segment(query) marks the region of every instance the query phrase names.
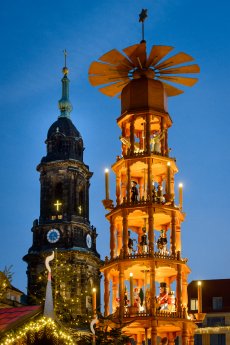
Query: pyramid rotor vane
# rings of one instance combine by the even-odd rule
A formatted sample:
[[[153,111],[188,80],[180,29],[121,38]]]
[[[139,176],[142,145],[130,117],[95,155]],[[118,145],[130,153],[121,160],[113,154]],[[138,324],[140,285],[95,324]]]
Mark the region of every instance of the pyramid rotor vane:
[[[89,80],[92,86],[103,86],[98,90],[105,94],[112,97],[116,95],[119,97],[122,90],[132,79],[136,79],[144,77],[157,80],[163,83],[167,96],[174,96],[183,93],[184,91],[174,86],[173,83],[191,87],[198,81],[198,78],[189,77],[187,74],[194,73],[199,73],[200,70],[198,64],[186,64],[194,61],[193,57],[185,53],[180,52],[167,58],[167,56],[174,48],[170,46],[157,45],[153,46],[148,57],[146,51],[146,44],[144,40],[141,43],[130,46],[124,49],[120,53],[116,48],[102,55],[97,61],[93,61],[89,69]],[[178,74],[182,74],[182,76],[177,76]]]

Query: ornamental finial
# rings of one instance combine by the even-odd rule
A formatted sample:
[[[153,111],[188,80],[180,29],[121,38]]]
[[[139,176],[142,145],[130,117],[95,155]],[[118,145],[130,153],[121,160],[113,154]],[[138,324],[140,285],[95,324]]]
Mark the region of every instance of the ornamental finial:
[[[69,99],[69,80],[67,74],[68,76],[69,71],[67,67],[66,68],[67,53],[66,49],[63,51],[64,55],[64,66],[62,70],[62,71],[64,75],[62,79],[62,97],[59,101],[59,108],[61,112],[60,116],[58,117],[63,117],[70,118],[70,113],[72,110],[72,105]]]
[[[67,75],[69,71],[66,65],[67,57],[67,52],[65,48],[63,52],[64,54],[64,66],[62,70],[63,74],[66,75]]]
[[[144,22],[148,15],[147,14],[147,9],[142,9],[141,13],[139,15],[139,22],[143,23],[142,24],[142,41],[140,42],[145,42],[144,37]]]

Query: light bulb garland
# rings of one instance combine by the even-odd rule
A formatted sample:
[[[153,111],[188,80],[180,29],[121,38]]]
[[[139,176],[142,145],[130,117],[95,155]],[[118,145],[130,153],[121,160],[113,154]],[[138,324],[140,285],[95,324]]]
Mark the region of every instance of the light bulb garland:
[[[84,328],[88,326],[93,317],[93,310],[90,312],[84,312],[84,308],[82,311],[82,305],[85,305],[86,298],[91,297],[92,295],[92,289],[90,281],[87,276],[88,274],[79,263],[75,261],[75,256],[71,253],[65,253],[55,250],[55,259],[51,262],[52,272],[52,281],[54,304],[54,309],[57,319],[64,325],[68,325],[68,327],[74,327],[78,326]],[[45,288],[47,280],[47,271],[44,269],[39,275],[36,280],[37,290],[31,298],[34,304],[43,304],[42,298],[45,294]],[[76,289],[73,291],[70,286],[75,286],[76,283]]]
[[[76,343],[69,334],[61,329],[52,319],[43,317],[36,321],[32,321],[14,332],[14,331],[9,332],[4,339],[2,339],[1,345],[15,345],[20,343],[20,345],[26,345],[29,338],[31,345],[36,338],[41,339],[45,335],[49,338],[53,338],[54,343],[58,344],[69,345],[75,345]]]

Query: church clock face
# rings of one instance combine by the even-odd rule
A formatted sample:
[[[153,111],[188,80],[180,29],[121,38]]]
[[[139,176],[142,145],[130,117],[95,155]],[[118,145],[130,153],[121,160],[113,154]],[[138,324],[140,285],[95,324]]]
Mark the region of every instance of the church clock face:
[[[90,235],[91,234],[87,234],[86,239],[86,243],[88,248],[91,248],[92,244],[92,239]]]
[[[55,229],[50,229],[52,230],[49,230],[47,234],[47,238],[48,242],[53,243],[59,242],[58,241],[60,237],[60,233],[59,230]]]

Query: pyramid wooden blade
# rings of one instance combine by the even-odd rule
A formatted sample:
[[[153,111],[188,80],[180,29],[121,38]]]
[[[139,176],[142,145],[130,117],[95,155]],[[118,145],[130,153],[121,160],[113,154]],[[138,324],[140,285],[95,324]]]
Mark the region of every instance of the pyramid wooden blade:
[[[146,63],[146,67],[153,66],[154,66],[163,58],[172,50],[173,50],[173,47],[169,46],[163,46],[160,45],[156,46],[152,46],[152,48],[150,54]]]
[[[95,75],[91,75],[88,77],[90,82],[92,86],[97,86],[102,84],[106,84],[110,81],[108,81],[108,76],[101,76]]]
[[[185,77],[169,76],[161,76],[157,78],[160,80],[168,80],[168,81],[184,85],[185,86],[190,86],[190,87],[194,85],[198,80],[198,78],[189,78]]]
[[[92,75],[105,75],[117,73],[116,67],[103,63],[95,61],[91,63],[89,70],[89,74]]]
[[[117,50],[115,49],[113,49],[100,57],[99,60],[113,65],[118,65],[128,70],[132,69],[134,67],[130,61],[122,54]]]
[[[141,67],[139,68],[145,67],[146,61],[146,43],[142,42],[144,43],[142,43],[127,47],[128,48],[123,49],[123,51],[128,57],[135,67]]]
[[[89,80],[92,86],[97,86],[99,85],[112,83],[120,81],[129,82],[130,80],[126,75],[122,76],[114,75],[107,75],[109,76],[103,75],[90,75],[89,78]]]
[[[194,60],[191,56],[185,53],[181,52],[167,59],[161,63],[155,66],[154,67],[159,70],[164,69],[168,67],[178,65],[184,63],[189,62]]]
[[[175,96],[183,93],[185,92],[171,85],[164,82],[162,82],[164,86],[164,88],[166,92],[168,97]]]
[[[163,70],[160,70],[160,74],[178,74],[195,73],[199,73],[200,71],[200,69],[198,65],[197,64],[193,64],[188,66],[183,66],[175,68],[171,68]]]
[[[123,82],[120,82],[114,83],[99,89],[99,91],[108,96],[110,96],[112,97],[116,95],[121,92],[123,88],[127,83],[122,81]]]

